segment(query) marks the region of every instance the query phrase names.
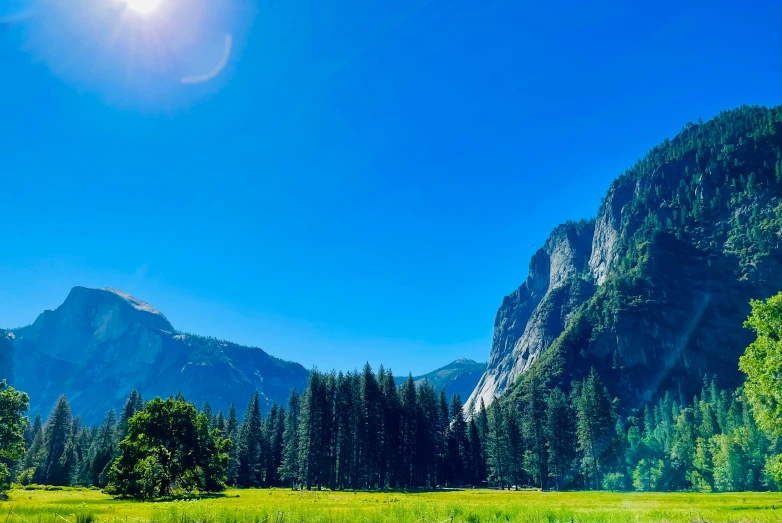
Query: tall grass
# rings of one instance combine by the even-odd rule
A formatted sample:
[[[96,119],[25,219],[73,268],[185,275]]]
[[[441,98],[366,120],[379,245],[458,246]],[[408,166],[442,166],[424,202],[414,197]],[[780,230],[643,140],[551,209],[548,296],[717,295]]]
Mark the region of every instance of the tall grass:
[[[301,492],[280,489],[262,490],[230,490],[221,498],[157,502],[140,502],[114,499],[98,491],[69,489],[58,491],[11,491],[8,502],[0,502],[0,523],[318,523],[643,523],[720,523],[739,522],[776,523],[782,521],[782,496],[778,493],[733,493],[729,494],[572,492],[566,493],[540,492],[503,492],[487,490],[452,491],[423,493]]]

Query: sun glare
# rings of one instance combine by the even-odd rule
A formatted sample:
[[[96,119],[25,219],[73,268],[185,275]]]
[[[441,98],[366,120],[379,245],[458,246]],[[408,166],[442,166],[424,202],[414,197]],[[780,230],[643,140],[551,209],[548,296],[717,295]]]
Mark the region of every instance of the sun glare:
[[[127,4],[129,8],[137,12],[144,14],[148,13],[152,11],[158,7],[160,0],[127,0]]]

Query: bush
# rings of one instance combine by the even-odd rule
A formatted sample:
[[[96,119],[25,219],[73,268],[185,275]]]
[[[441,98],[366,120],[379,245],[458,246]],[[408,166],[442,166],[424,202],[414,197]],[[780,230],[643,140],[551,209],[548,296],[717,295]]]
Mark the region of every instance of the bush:
[[[627,478],[624,474],[617,472],[613,472],[605,475],[602,482],[602,486],[604,490],[615,491],[623,491],[628,490],[627,482]]]

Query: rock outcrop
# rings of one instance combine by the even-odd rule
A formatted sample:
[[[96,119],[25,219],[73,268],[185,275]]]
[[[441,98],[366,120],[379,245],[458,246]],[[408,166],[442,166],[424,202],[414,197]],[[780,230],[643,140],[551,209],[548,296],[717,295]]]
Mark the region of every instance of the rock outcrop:
[[[495,319],[493,343],[487,369],[467,401],[479,403],[481,399],[488,405],[536,361],[547,347],[560,335],[574,310],[594,293],[594,286],[580,277],[589,260],[594,229],[594,221],[563,224],[554,230],[543,246],[531,259],[528,279],[516,291],[504,299]]]
[[[14,354],[12,384],[30,395],[32,411],[47,414],[59,395],[66,394],[74,412],[80,414],[87,423],[98,421],[111,408],[119,408],[134,387],[146,398],[171,395],[181,390],[186,397],[198,405],[208,399],[214,409],[227,409],[232,401],[242,408],[257,389],[267,404],[276,401],[283,404],[293,386],[303,391],[308,373],[301,365],[277,359],[258,348],[241,346],[234,343],[177,332],[163,314],[146,303],[114,289],[92,289],[76,286],[58,309],[43,312],[32,325],[14,330],[11,335]],[[0,346],[0,362],[3,353]]]

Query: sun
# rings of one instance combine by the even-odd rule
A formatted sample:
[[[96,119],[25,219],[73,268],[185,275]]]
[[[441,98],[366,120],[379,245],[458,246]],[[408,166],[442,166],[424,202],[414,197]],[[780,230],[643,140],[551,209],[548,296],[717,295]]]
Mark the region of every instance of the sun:
[[[128,7],[133,10],[139,13],[144,14],[150,13],[152,11],[157,8],[161,0],[127,0],[126,2]]]

